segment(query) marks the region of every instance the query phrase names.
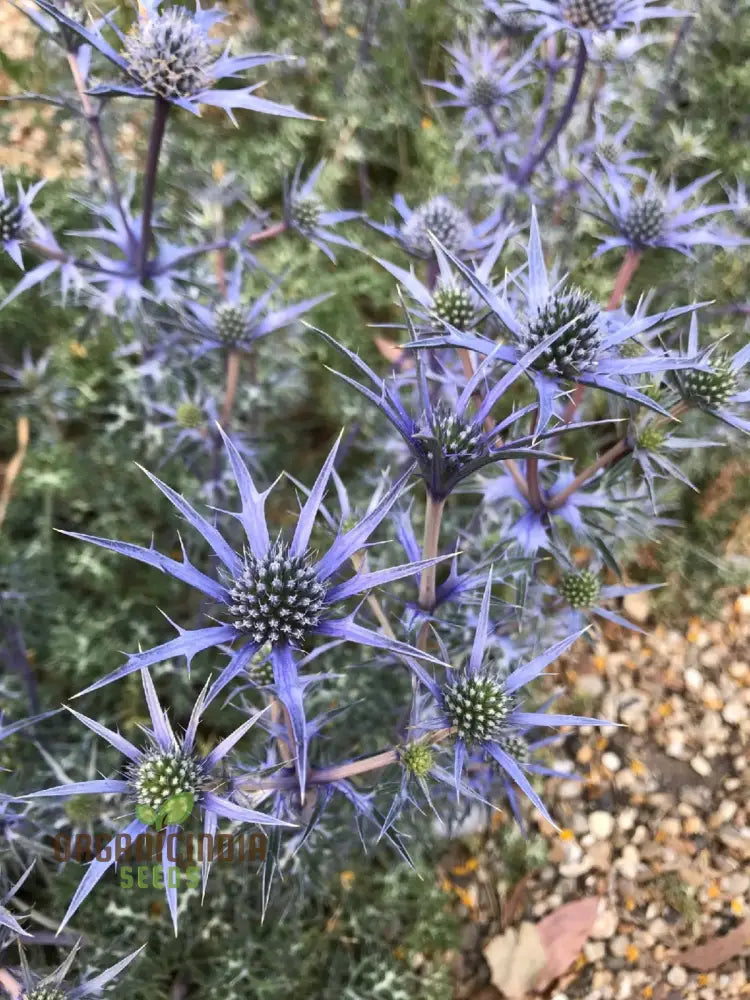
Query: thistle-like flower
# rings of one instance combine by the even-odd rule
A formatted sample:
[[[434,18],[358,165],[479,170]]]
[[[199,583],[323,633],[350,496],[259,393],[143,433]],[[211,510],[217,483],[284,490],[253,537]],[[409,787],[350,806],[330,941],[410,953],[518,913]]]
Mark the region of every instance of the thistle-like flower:
[[[633,594],[642,593],[659,588],[663,584],[627,585],[602,585],[599,567],[594,568],[572,569],[564,573],[556,588],[546,586],[541,588],[549,594],[557,596],[564,606],[562,624],[566,632],[586,628],[594,616],[599,617],[633,631],[644,632],[628,619],[607,607],[606,603]]]
[[[105,22],[117,35],[122,49],[118,52],[105,38],[98,23],[87,28],[49,0],[34,0],[39,7],[62,26],[89,44],[126,76],[125,82],[114,81],[97,86],[90,93],[110,97],[125,96],[162,101],[200,115],[200,104],[221,108],[234,120],[234,110],[243,109],[284,117],[305,118],[311,117],[291,107],[253,95],[262,84],[230,89],[218,86],[222,81],[235,79],[247,70],[281,60],[287,57],[266,53],[231,57],[228,46],[218,55],[215,48],[222,43],[210,36],[210,29],[225,18],[217,9],[202,9],[199,5],[194,13],[177,4],[161,10],[163,0],[146,0],[138,3],[138,20],[126,35],[109,19]]]
[[[128,798],[136,816],[118,836],[126,835],[132,842],[158,821],[162,809],[169,800],[179,798],[184,808],[179,819],[167,813],[167,836],[174,834],[196,805],[203,815],[203,832],[214,836],[219,818],[268,826],[288,825],[264,813],[242,807],[232,800],[233,792],[230,781],[228,797],[220,793],[227,784],[223,763],[232,749],[260,718],[261,712],[249,718],[205,756],[196,751],[196,735],[201,716],[209,700],[207,683],[196,701],[184,737],[177,738],[166,714],[161,706],[148,671],[141,668],[141,676],[152,729],[146,732],[148,744],[139,748],[116,732],[72,709],[68,709],[77,719],[123,754],[127,759],[122,778],[69,783],[31,793],[25,798],[60,797],[94,794],[118,794]],[[118,841],[116,835],[109,844],[108,859],[92,861],[76,891],[60,926],[64,927],[112,864],[116,864],[127,840]],[[176,934],[177,930],[177,890],[173,879],[170,887],[169,870],[175,866],[175,859],[169,857],[168,844],[165,839],[161,860],[165,867],[165,891]],[[203,882],[205,888],[211,859],[204,859]]]
[[[632,29],[651,19],[678,17],[686,16],[686,12],[669,6],[662,5],[659,0],[512,0],[502,7],[509,12],[516,12],[533,17],[536,25],[550,34],[562,30],[577,35],[588,45],[596,33]]]
[[[601,214],[597,203],[585,210],[605,225],[615,230],[616,235],[600,238],[602,243],[594,255],[598,256],[614,248],[623,247],[639,252],[650,247],[665,247],[690,257],[695,246],[702,245],[733,247],[745,244],[746,240],[714,225],[697,223],[723,212],[731,212],[736,209],[732,203],[688,206],[706,184],[717,176],[718,171],[705,176],[680,189],[671,180],[666,189],[661,188],[653,176],[649,177],[643,191],[634,191],[632,182],[606,161],[602,160],[605,177],[601,183],[589,180],[592,192],[604,208],[606,214]]]
[[[99,974],[88,977],[75,986],[68,985],[66,981],[81,944],[80,939],[59,966],[46,976],[39,976],[30,969],[23,951],[21,951],[21,967],[18,974],[22,991],[14,1000],[75,1000],[89,996],[100,996],[103,988],[112,981],[134,960],[138,957],[145,948],[145,944]]]
[[[735,411],[737,406],[745,407],[750,401],[750,389],[742,387],[742,372],[750,360],[750,344],[746,344],[731,356],[716,348],[708,348],[701,357],[710,370],[696,368],[673,373],[671,378],[682,399],[691,407],[695,407],[713,416],[729,426],[746,433],[750,433],[750,421]],[[692,352],[699,353],[699,333],[697,316],[693,315],[688,336],[687,353],[692,356]]]
[[[330,297],[331,293],[325,293],[276,310],[269,308],[273,297],[278,291],[282,279],[276,281],[251,303],[246,302],[242,289],[243,269],[242,261],[239,257],[229,280],[224,298],[211,307],[187,298],[183,303],[188,315],[184,330],[198,341],[195,355],[200,356],[211,350],[248,350],[255,341],[269,334],[293,325],[302,316]]]
[[[539,772],[539,766],[532,762],[526,750],[525,731],[533,727],[556,727],[572,725],[611,725],[601,720],[584,717],[524,711],[520,692],[573,644],[582,633],[570,635],[541,654],[505,673],[499,671],[486,654],[492,630],[489,623],[492,577],[490,572],[485,589],[469,660],[462,670],[449,669],[445,683],[440,683],[428,674],[422,666],[412,662],[411,667],[435,700],[438,714],[421,727],[427,732],[449,729],[454,737],[454,780],[458,790],[468,751],[479,750],[488,755],[533,803],[545,819],[555,825],[543,803],[529,781],[526,772]]]
[[[644,373],[652,374],[690,366],[686,359],[668,353],[651,351],[637,358],[621,357],[619,345],[676,317],[696,309],[697,305],[672,309],[658,315],[646,316],[639,310],[631,317],[603,313],[586,292],[562,281],[552,285],[544,258],[535,210],[532,210],[525,282],[520,284],[520,294],[509,295],[508,281],[501,294],[479,278],[478,273],[445,248],[443,252],[489,308],[491,315],[512,334],[510,344],[498,344],[478,334],[454,329],[440,336],[420,337],[406,346],[416,350],[442,346],[464,348],[503,363],[522,365],[533,382],[539,399],[538,431],[544,431],[555,409],[561,379],[604,390],[665,414],[662,407],[628,380],[628,376]]]
[[[0,246],[7,253],[20,269],[24,269],[21,247],[22,241],[34,219],[31,207],[34,198],[45,182],[39,181],[25,192],[19,181],[17,185],[17,193],[15,197],[6,192],[1,171],[0,174]]]
[[[477,225],[445,195],[437,195],[413,210],[400,193],[393,200],[394,206],[401,219],[401,224],[381,224],[370,221],[370,225],[397,241],[407,253],[418,258],[429,259],[435,256],[430,234],[434,235],[442,246],[449,248],[460,257],[486,249],[495,241],[497,228],[501,221],[502,212],[498,209]]]
[[[334,231],[334,227],[341,223],[362,218],[362,212],[347,210],[329,210],[314,190],[325,166],[325,161],[320,161],[303,182],[301,175],[302,166],[298,164],[291,182],[285,182],[284,197],[284,216],[287,227],[295,231],[321,249],[329,259],[335,262],[335,257],[329,243],[352,248],[357,246]]]

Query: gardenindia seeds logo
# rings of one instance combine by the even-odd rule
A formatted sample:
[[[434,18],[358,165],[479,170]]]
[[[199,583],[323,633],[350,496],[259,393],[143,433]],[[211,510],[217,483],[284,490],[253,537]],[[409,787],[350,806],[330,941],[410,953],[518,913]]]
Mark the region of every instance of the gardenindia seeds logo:
[[[54,859],[61,862],[97,860],[106,863],[134,860],[136,864],[119,864],[117,869],[120,887],[125,888],[198,888],[201,877],[201,867],[213,863],[230,863],[264,861],[268,842],[262,832],[236,835],[231,833],[192,833],[181,830],[169,831],[169,827],[180,826],[191,816],[195,800],[192,792],[183,792],[167,798],[155,808],[140,804],[136,807],[136,815],[149,829],[134,836],[121,832],[113,838],[109,835],[76,834],[73,838],[63,835],[53,838]]]

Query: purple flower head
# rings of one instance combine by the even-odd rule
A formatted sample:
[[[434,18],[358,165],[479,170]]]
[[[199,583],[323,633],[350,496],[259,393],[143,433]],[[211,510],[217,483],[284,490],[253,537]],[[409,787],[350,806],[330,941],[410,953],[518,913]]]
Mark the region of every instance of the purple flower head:
[[[302,165],[298,165],[290,184],[285,182],[284,199],[284,216],[287,227],[303,236],[323,251],[330,260],[335,263],[335,257],[329,243],[352,248],[357,246],[334,231],[334,227],[341,223],[361,218],[363,213],[356,211],[328,210],[315,190],[326,162],[321,160],[303,182],[301,175]]]
[[[625,597],[630,594],[636,594],[659,588],[663,584],[627,585],[601,585],[602,569],[598,562],[584,568],[570,567],[564,570],[556,587],[544,584],[540,587],[541,592],[552,598],[552,607],[561,617],[561,625],[567,634],[574,630],[582,630],[594,623],[597,616],[625,628],[643,633],[641,629],[626,618],[611,609],[608,603]]]
[[[89,44],[126,76],[126,82],[110,82],[94,88],[90,93],[104,97],[126,96],[164,102],[200,115],[200,105],[221,108],[235,122],[234,110],[243,109],[284,117],[305,118],[311,117],[288,106],[255,96],[262,83],[231,89],[220,88],[219,84],[225,80],[234,80],[249,69],[282,60],[287,57],[266,53],[232,56],[228,46],[217,52],[222,43],[210,35],[211,28],[226,17],[215,8],[203,10],[199,4],[194,12],[178,5],[162,6],[161,0],[139,1],[137,21],[125,35],[109,17],[104,20],[116,35],[120,45],[119,52],[106,40],[98,23],[87,28],[49,0],[34,0],[43,11]]]
[[[412,210],[402,195],[398,194],[392,202],[402,221],[396,224],[381,224],[370,222],[372,226],[397,241],[409,255],[424,259],[433,259],[434,247],[429,235],[433,234],[442,246],[448,248],[460,257],[476,253],[490,246],[496,238],[496,232],[502,218],[502,212],[498,209],[477,225],[445,195],[438,195]]]
[[[303,315],[328,298],[333,293],[325,293],[276,310],[270,308],[270,304],[283,279],[277,280],[250,304],[246,300],[242,290],[243,267],[242,262],[239,258],[232,271],[225,296],[210,307],[189,299],[184,300],[184,308],[187,313],[185,328],[187,333],[199,341],[196,353],[200,356],[212,350],[248,349],[253,342],[271,333],[292,325]]]
[[[473,397],[495,364],[497,349],[493,349],[458,393],[449,379],[443,384],[448,395],[435,401],[428,387],[427,375],[418,353],[416,362],[419,411],[414,416],[409,413],[401,399],[398,383],[388,384],[356,355],[321,331],[315,331],[347,358],[358,370],[369,384],[362,384],[338,372],[334,372],[380,409],[404,441],[432,498],[439,501],[445,499],[461,481],[487,465],[508,459],[529,456],[546,457],[535,448],[538,436],[532,435],[502,443],[501,435],[520,418],[517,411],[488,430],[485,423],[493,408],[547,344],[547,339],[526,356],[522,357],[490,388],[479,407],[472,409]],[[414,334],[414,329],[407,311],[407,323]]]
[[[562,395],[559,383],[567,381],[604,390],[665,414],[659,404],[629,383],[628,377],[643,373],[652,374],[689,366],[685,358],[651,350],[639,358],[622,357],[618,349],[620,344],[699,306],[676,308],[655,316],[646,316],[639,310],[621,324],[602,311],[588,293],[562,280],[552,285],[544,258],[535,210],[532,211],[525,280],[518,279],[511,285],[507,280],[501,295],[481,280],[477,273],[444,248],[444,253],[484,301],[497,321],[511,334],[510,342],[498,344],[480,335],[454,329],[438,337],[422,337],[406,346],[415,349],[444,346],[468,349],[495,361],[521,367],[533,381],[539,400],[538,431],[543,433],[556,409],[556,400]]]
[[[77,719],[119,751],[127,760],[120,779],[99,779],[61,785],[31,793],[25,798],[58,797],[92,794],[118,794],[128,798],[136,816],[121,833],[134,838],[156,825],[157,830],[163,812],[171,800],[179,800],[179,818],[167,811],[167,838],[178,831],[196,805],[203,816],[203,832],[214,836],[219,818],[262,825],[286,825],[269,815],[237,805],[232,799],[234,792],[229,780],[229,797],[222,793],[227,784],[225,758],[238,742],[258,720],[260,713],[249,718],[207,754],[203,755],[196,750],[196,735],[201,716],[210,699],[208,682],[201,692],[193,708],[186,731],[181,738],[176,736],[166,713],[161,706],[148,671],[144,668],[141,675],[152,728],[146,731],[147,745],[139,748],[116,732],[72,709],[68,709]],[[60,926],[61,930],[112,864],[117,862],[123,848],[114,837],[109,846],[109,860],[93,860],[77,889]],[[169,869],[175,866],[165,838],[162,852],[166,896],[176,933],[177,929],[177,888],[170,886]],[[203,883],[205,888],[210,862],[203,864]]]
[[[45,182],[41,180],[25,191],[19,181],[17,185],[17,193],[15,197],[7,192],[0,171],[0,245],[22,271],[24,267],[21,251],[21,243],[35,222],[31,206],[34,198]]]
[[[145,944],[140,947],[98,975],[88,977],[75,986],[71,986],[65,983],[81,944],[80,939],[64,960],[54,971],[43,977],[36,974],[30,968],[22,950],[21,953],[21,968],[18,974],[21,981],[22,991],[15,1000],[75,1000],[89,996],[100,996],[103,988],[117,977],[145,948]]]
[[[534,772],[537,768],[522,751],[525,730],[535,727],[553,728],[570,725],[611,725],[594,718],[525,711],[520,692],[571,646],[582,633],[574,634],[508,672],[499,669],[486,654],[492,629],[489,622],[492,576],[490,572],[485,590],[476,631],[468,661],[462,669],[449,669],[444,683],[439,683],[417,664],[410,666],[436,701],[437,715],[422,724],[426,732],[450,730],[454,737],[454,779],[458,790],[468,751],[481,751],[490,756],[508,777],[533,803],[545,819],[555,825],[543,803],[533,788],[526,772]]]
[[[742,386],[743,371],[750,360],[750,344],[746,344],[733,355],[727,355],[718,345],[703,351],[702,358],[709,369],[698,368],[672,373],[671,377],[681,397],[689,406],[698,408],[732,427],[745,433],[750,433],[750,421],[737,412],[738,407],[745,408],[750,401],[750,390]],[[699,333],[697,316],[693,314],[688,338],[687,355],[693,356],[699,352]]]
[[[505,5],[507,11],[533,16],[536,24],[550,34],[561,30],[574,34],[589,44],[595,34],[608,31],[628,30],[639,26],[645,21],[656,18],[685,17],[687,12],[668,6],[664,6],[657,0],[513,0]]]
[[[601,238],[601,245],[594,255],[598,256],[614,248],[622,247],[639,252],[647,248],[661,247],[673,250],[692,258],[694,247],[700,245],[736,247],[748,241],[703,221],[719,213],[736,210],[734,203],[688,206],[701,189],[716,176],[717,172],[704,176],[680,189],[671,180],[666,189],[660,187],[653,175],[649,177],[642,191],[636,193],[631,181],[616,170],[613,165],[602,160],[607,183],[596,183],[589,181],[593,193],[601,203],[606,213],[602,215],[598,207],[585,209],[589,214],[616,231],[616,235]]]
[[[5,905],[18,893],[34,867],[33,862],[16,882],[0,898],[0,953],[5,943],[3,938],[8,934],[22,936],[32,936],[21,925]],[[3,803],[2,797],[0,797],[0,809],[2,809]]]
[[[483,120],[498,105],[507,106],[509,97],[528,83],[530,78],[527,74],[518,79],[519,75],[529,64],[535,55],[535,46],[531,45],[522,58],[510,64],[497,45],[475,35],[470,35],[467,49],[460,46],[448,46],[447,50],[453,59],[457,82],[453,83],[431,80],[423,81],[428,85],[444,91],[447,97],[439,103],[447,107],[458,107],[466,110],[466,123],[470,125],[474,122]]]

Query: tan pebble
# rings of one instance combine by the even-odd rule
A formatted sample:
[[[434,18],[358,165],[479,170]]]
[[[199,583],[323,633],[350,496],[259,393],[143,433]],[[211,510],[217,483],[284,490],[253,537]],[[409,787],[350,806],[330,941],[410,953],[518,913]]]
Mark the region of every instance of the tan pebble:
[[[681,988],[687,985],[689,977],[686,969],[681,966],[673,966],[667,974],[667,982],[672,986],[679,988]]]
[[[711,774],[712,770],[710,763],[705,758],[700,755],[697,755],[691,759],[690,764],[694,771],[702,777],[707,777]]]

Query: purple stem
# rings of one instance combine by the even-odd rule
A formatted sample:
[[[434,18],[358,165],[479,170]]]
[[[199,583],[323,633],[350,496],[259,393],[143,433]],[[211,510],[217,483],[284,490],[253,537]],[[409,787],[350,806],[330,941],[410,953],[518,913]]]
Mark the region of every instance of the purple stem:
[[[530,151],[519,166],[515,180],[518,185],[523,185],[528,181],[537,167],[545,158],[561,133],[568,123],[573,112],[580,90],[584,75],[587,62],[587,51],[585,43],[581,38],[579,43],[574,76],[567,99],[547,139],[537,155]]]
[[[151,241],[153,208],[159,160],[170,105],[160,97],[156,97],[155,101],[154,114],[149,142],[143,192],[142,223],[139,270],[141,281],[145,281],[148,275],[148,254]]]

